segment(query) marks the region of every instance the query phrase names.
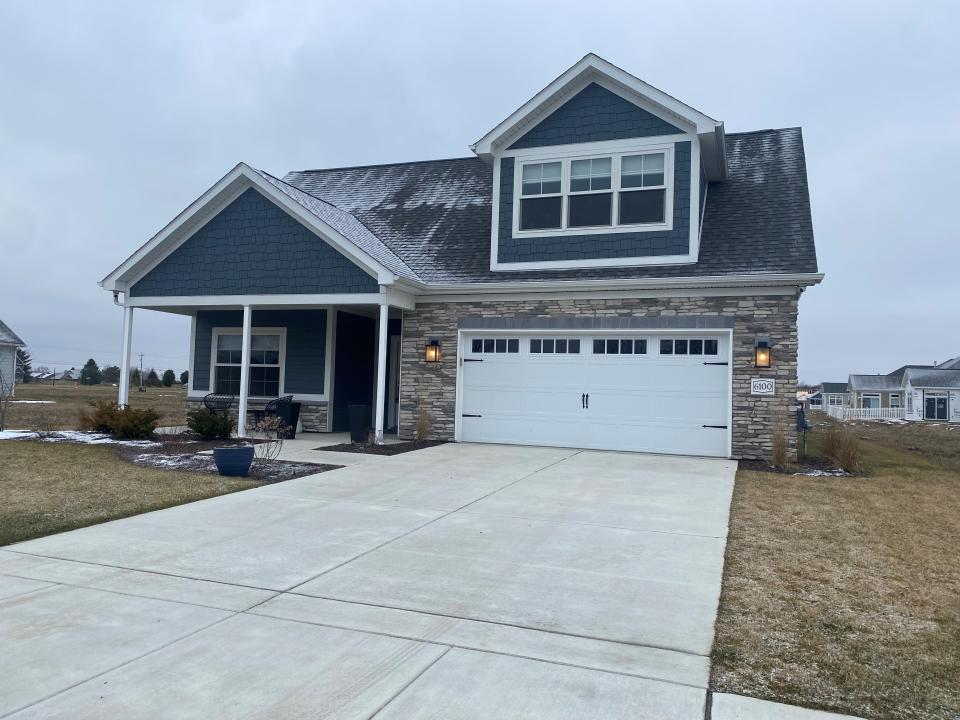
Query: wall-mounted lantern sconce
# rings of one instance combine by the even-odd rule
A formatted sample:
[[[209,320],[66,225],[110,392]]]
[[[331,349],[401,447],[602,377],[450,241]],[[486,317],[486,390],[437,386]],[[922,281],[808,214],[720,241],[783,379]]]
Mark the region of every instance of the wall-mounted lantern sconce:
[[[441,355],[440,343],[438,339],[432,338],[425,347],[425,361],[429,363],[440,363]]]
[[[757,336],[755,340],[755,368],[771,368],[771,345],[768,336]]]

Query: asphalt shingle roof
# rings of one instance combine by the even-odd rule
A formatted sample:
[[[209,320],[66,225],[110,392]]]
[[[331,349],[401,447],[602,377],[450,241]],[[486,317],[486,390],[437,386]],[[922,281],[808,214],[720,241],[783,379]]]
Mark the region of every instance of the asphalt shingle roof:
[[[491,282],[510,280],[582,279],[707,276],[736,274],[815,273],[817,268],[801,131],[798,127],[726,135],[728,180],[709,184],[703,221],[699,263],[690,265],[496,273],[489,270],[492,187],[492,169],[476,157],[384,165],[289,172],[282,181],[352,216],[417,277],[426,283]]]
[[[901,379],[893,376],[885,375],[850,375],[848,386],[853,391],[891,391],[898,390],[901,385]]]
[[[930,369],[908,368],[906,371],[906,377],[914,388],[960,388],[960,369],[942,369],[940,367]]]
[[[0,344],[11,344],[19,346],[25,346],[25,343],[0,319]]]
[[[825,382],[821,384],[821,392],[827,394],[841,394],[847,392],[847,383]]]
[[[943,369],[960,369],[960,356],[945,361],[936,367]]]

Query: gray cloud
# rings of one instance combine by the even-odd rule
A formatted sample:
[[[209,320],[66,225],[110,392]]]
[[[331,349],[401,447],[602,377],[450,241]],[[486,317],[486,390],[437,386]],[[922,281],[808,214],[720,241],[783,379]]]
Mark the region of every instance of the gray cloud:
[[[842,379],[850,372],[885,371],[908,361],[929,362],[960,353],[949,329],[959,326],[954,287],[960,266],[960,250],[952,217],[952,176],[960,158],[958,56],[952,36],[960,15],[952,4],[843,3],[841,7],[779,7],[773,3],[689,6],[594,2],[575,7],[551,3],[347,3],[231,2],[205,3],[6,3],[0,11],[0,316],[27,340],[40,364],[81,364],[89,355],[110,364],[119,358],[120,313],[95,283],[241,159],[270,171],[466,155],[467,146],[585,53],[591,50],[726,123],[729,131],[801,125],[804,129],[819,259],[828,279],[801,299],[801,379]],[[140,311],[135,323],[135,350],[157,367],[185,367],[188,326],[182,317]]]

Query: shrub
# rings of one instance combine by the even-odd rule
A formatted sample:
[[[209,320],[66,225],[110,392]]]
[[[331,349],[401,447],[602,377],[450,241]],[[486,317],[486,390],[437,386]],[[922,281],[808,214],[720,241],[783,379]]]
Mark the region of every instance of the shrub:
[[[118,439],[146,439],[152,436],[160,420],[159,414],[153,408],[139,409],[128,407],[119,407],[116,402],[103,400],[91,403],[92,410],[80,413],[80,425],[81,429],[111,434]]]
[[[430,419],[429,414],[425,408],[420,407],[415,432],[415,441],[422,441],[427,439],[430,431]]]
[[[161,380],[164,387],[171,387],[175,380],[175,375],[173,369],[168,369],[163,372]]]
[[[90,403],[92,410],[88,411],[81,411],[80,416],[80,427],[82,430],[93,431],[104,433],[113,433],[113,428],[116,422],[116,417],[119,411],[117,403],[113,401],[102,400]]]
[[[152,436],[160,420],[160,415],[152,408],[138,409],[127,406],[118,410],[115,417],[112,433],[117,439],[148,439]]]
[[[225,414],[213,412],[205,408],[201,408],[187,413],[187,427],[204,441],[229,438],[234,426],[233,420]]]
[[[833,425],[826,430],[823,442],[823,454],[838,464],[841,469],[848,472],[858,472],[861,468],[861,450],[859,441],[849,429],[839,425]]]

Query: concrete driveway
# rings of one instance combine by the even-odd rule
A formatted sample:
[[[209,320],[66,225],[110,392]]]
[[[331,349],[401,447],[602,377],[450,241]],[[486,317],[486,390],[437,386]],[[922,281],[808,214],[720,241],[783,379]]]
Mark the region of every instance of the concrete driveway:
[[[543,448],[451,444],[23,543],[0,550],[0,716],[72,718],[415,718],[703,718],[710,653],[736,462]]]

